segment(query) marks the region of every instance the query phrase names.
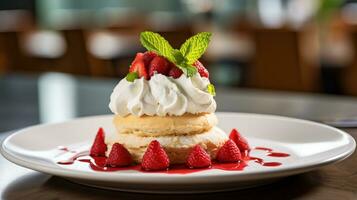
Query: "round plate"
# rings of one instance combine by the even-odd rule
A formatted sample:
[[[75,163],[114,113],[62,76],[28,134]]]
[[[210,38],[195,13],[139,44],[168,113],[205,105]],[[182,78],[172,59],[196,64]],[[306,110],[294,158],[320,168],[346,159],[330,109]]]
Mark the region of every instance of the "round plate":
[[[33,126],[16,132],[4,140],[1,146],[1,153],[9,160],[19,165],[38,171],[62,177],[83,184],[104,188],[138,192],[165,193],[209,192],[251,187],[267,183],[283,177],[308,171],[344,159],[353,153],[355,149],[355,142],[353,138],[344,132],[335,128],[314,122],[284,117],[267,115],[236,113],[217,113],[220,128],[229,133],[232,128],[237,128],[247,139],[252,147],[262,146],[271,148],[275,151],[289,153],[290,157],[265,157],[262,152],[252,150],[252,154],[260,154],[268,161],[279,162],[283,165],[272,167],[263,166],[249,160],[247,167],[242,171],[227,171],[216,169],[212,169],[186,174],[147,173],[131,170],[127,170],[112,172],[104,172],[94,171],[89,168],[81,167],[77,168],[66,165],[58,165],[55,159],[61,155],[57,146],[88,149],[94,139],[98,127],[103,127],[107,133],[116,133],[112,124],[112,115],[82,118],[62,123]]]

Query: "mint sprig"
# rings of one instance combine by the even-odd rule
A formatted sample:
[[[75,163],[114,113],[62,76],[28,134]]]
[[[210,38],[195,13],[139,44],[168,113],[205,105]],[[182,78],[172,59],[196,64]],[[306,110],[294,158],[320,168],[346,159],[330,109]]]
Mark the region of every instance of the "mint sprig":
[[[197,73],[197,70],[192,64],[201,57],[207,48],[212,34],[207,32],[203,32],[196,35],[188,39],[180,48],[180,50],[175,49],[171,46],[167,40],[157,33],[147,31],[140,33],[140,39],[141,43],[147,50],[152,51],[166,58],[173,63],[179,68],[189,77],[191,77]]]
[[[210,38],[212,34],[208,32],[201,32],[185,41],[185,43],[180,47],[180,51],[185,58],[187,62],[187,63],[192,64],[201,57],[206,50],[210,41]]]
[[[168,59],[169,61],[174,62],[175,60],[173,53],[174,50],[167,40],[160,35],[160,34],[148,31],[147,31],[140,33],[140,41],[143,46],[149,51],[153,51],[158,54]]]

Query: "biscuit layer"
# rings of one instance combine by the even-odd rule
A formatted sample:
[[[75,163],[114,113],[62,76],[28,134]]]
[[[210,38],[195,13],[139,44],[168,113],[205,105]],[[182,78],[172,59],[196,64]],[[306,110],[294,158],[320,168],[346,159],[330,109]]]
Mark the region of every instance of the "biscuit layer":
[[[123,144],[128,150],[131,154],[135,162],[140,163],[143,155],[145,153],[146,149],[150,142],[154,140],[158,140],[165,150],[168,155],[170,159],[170,164],[181,164],[185,163],[188,155],[192,149],[196,144],[201,145],[211,157],[214,160],[218,150],[228,139],[227,135],[220,129],[214,126],[211,130],[198,134],[191,135],[165,136],[142,136],[131,134],[125,134],[119,133],[116,138],[110,141],[107,141],[108,145],[107,155],[110,151],[111,147],[113,143],[117,142]]]
[[[114,124],[119,134],[133,134],[139,136],[167,136],[188,135],[192,135],[206,132],[210,130],[218,124],[217,119],[214,113],[206,113],[204,114],[199,114],[195,115],[191,114],[187,114],[180,116],[167,116],[163,117],[157,116],[143,116],[139,117],[131,115],[124,117],[117,115],[114,118]]]

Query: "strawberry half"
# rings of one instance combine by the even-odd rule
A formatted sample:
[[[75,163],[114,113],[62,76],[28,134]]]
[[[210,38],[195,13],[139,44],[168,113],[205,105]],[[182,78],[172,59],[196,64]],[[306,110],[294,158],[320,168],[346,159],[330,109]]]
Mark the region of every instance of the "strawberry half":
[[[186,163],[189,168],[205,168],[211,166],[211,161],[210,156],[200,145],[196,145],[192,150],[188,156]]]
[[[169,76],[173,77],[174,78],[178,78],[183,74],[182,70],[177,67],[176,67],[173,63],[169,72]]]
[[[121,167],[130,165],[132,163],[132,159],[130,154],[126,148],[122,145],[118,143],[114,143],[116,144],[113,144],[111,151],[106,161],[106,166],[115,167]]]
[[[198,69],[197,70],[201,77],[204,77],[209,78],[209,73],[207,69],[205,68],[201,62],[197,60],[197,61],[194,62],[193,65],[194,66]]]
[[[142,159],[142,164],[141,162],[142,169],[149,171],[158,170],[164,170],[168,168],[170,163],[169,158],[166,153],[164,149],[163,149],[160,144],[157,140],[153,140],[149,145]]]
[[[145,67],[144,58],[144,54],[142,53],[137,53],[136,56],[129,69],[129,72],[137,72],[139,77],[145,77],[143,78],[148,79],[148,75]]]
[[[165,75],[168,75],[170,68],[170,64],[164,57],[158,56],[156,57],[154,57],[150,63],[148,70],[149,70],[149,75],[152,76],[153,76],[155,72]]]
[[[241,135],[236,129],[232,129],[231,134],[230,132],[229,138],[237,145],[241,152],[242,153],[251,151],[250,150],[250,148],[248,143],[246,139],[243,137]]]
[[[148,51],[144,53],[143,58],[144,63],[146,67],[148,67],[150,63],[154,58],[158,56],[155,52],[151,51]]]
[[[105,156],[105,152],[107,151],[107,145],[105,143],[105,134],[103,129],[101,128],[100,127],[97,133],[94,141],[90,150],[90,155],[93,156]]]
[[[241,154],[239,149],[235,143],[230,139],[229,140],[225,142],[225,143],[219,150],[217,154],[216,159],[220,162],[239,162],[237,161],[241,160]]]

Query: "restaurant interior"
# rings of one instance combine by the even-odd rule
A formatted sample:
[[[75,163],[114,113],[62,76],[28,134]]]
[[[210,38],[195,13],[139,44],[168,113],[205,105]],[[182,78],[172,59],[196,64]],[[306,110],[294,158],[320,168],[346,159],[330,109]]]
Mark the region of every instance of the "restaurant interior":
[[[355,152],[357,136],[357,0],[0,0],[0,199],[10,200],[69,199],[150,199],[161,200],[260,199],[357,199],[357,156]],[[152,31],[166,38],[176,50],[191,36],[203,32],[210,41],[207,49],[199,60],[209,72],[202,75],[197,68],[197,57],[183,69],[195,66],[198,72],[192,78],[185,70],[180,78],[165,74],[150,74],[145,81],[137,68],[132,81],[127,78],[129,68],[139,52],[147,52],[139,38],[142,31]],[[185,159],[177,164],[165,153],[172,149],[173,155]],[[152,60],[149,66],[142,61],[143,71],[152,69]],[[144,154],[134,162],[131,156],[138,152]],[[150,86],[154,76],[164,77]],[[182,59],[185,63],[188,57],[178,50]],[[174,111],[164,113],[166,105]],[[156,119],[147,126],[146,119]],[[111,142],[112,136],[123,137]],[[193,146],[186,157],[182,149],[186,151]],[[136,87],[136,82],[149,84]],[[148,103],[148,112],[141,112]],[[170,72],[176,66],[168,64]],[[129,124],[132,130],[122,130]],[[140,90],[139,97],[131,95]],[[126,86],[119,89],[122,80]],[[126,125],[120,119],[129,119]],[[212,148],[212,156],[206,153]],[[173,91],[176,95],[166,95]]]

